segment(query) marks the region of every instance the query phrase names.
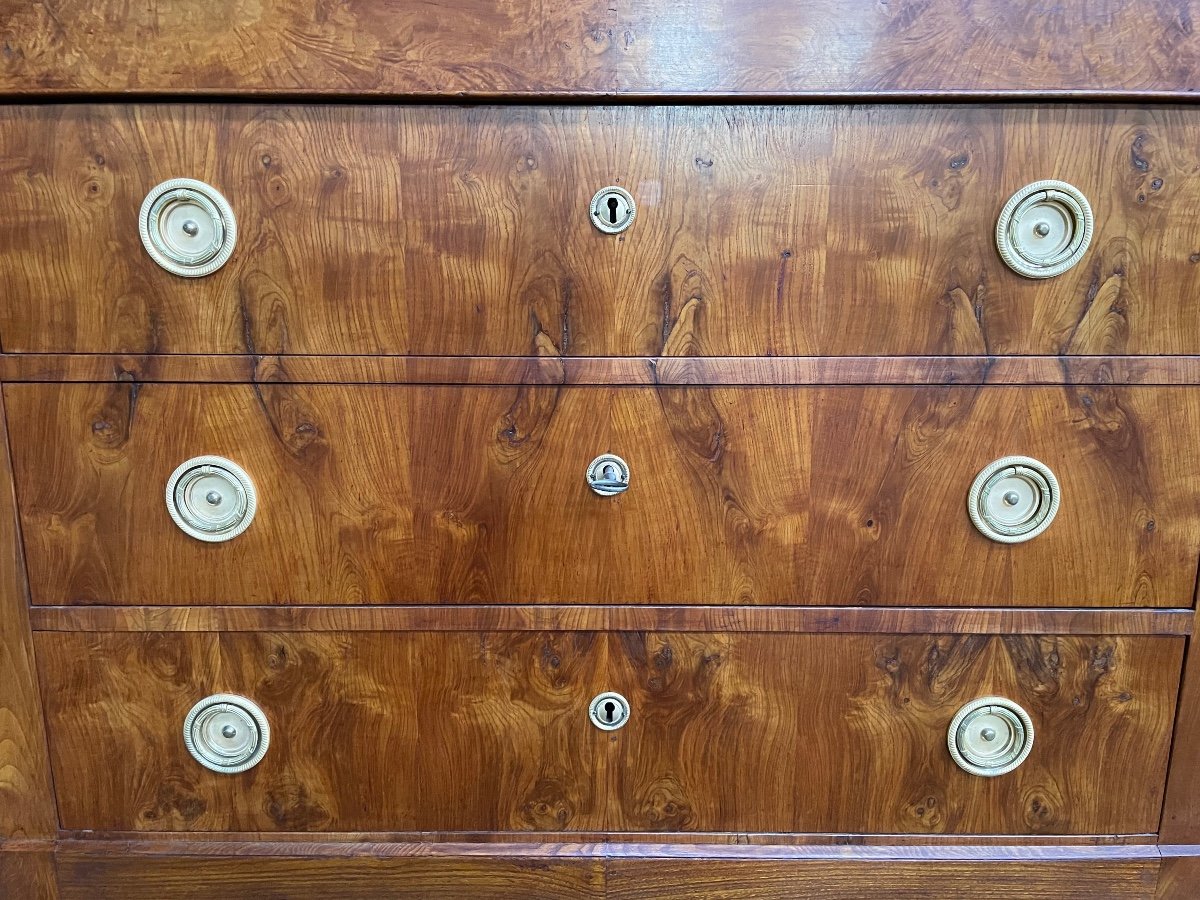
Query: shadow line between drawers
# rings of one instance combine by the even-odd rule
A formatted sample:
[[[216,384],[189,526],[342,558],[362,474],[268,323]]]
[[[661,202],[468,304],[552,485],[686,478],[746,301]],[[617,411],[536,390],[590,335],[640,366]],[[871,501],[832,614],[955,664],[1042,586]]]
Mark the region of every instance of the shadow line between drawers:
[[[685,631],[920,634],[943,633],[1191,635],[1195,616],[1192,609],[935,608],[819,607],[685,607],[613,605],[540,606],[518,605],[408,605],[404,606],[215,606],[208,607],[134,606],[34,606],[30,611],[34,631],[138,632],[145,631],[215,632],[234,631]]]

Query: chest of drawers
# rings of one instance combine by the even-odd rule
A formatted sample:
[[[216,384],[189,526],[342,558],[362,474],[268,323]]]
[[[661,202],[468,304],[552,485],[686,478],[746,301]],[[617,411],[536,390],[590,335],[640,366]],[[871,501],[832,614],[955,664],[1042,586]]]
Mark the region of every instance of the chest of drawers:
[[[272,1],[210,5],[0,4],[0,804],[0,895],[8,897],[835,897],[1070,896],[1186,898],[1200,894],[1200,660],[1193,643],[1200,548],[1200,123],[1191,93],[1200,70],[1192,4],[824,3],[413,3]]]

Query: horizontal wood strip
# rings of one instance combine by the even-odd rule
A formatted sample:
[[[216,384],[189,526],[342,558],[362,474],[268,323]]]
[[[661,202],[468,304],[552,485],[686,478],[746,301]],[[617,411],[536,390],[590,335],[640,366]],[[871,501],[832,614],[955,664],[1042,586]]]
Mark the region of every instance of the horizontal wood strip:
[[[149,355],[0,353],[0,382],[274,383],[427,384],[498,385],[540,384],[587,385],[939,385],[962,384],[1017,385],[1102,384],[1157,385],[1200,385],[1200,356],[1007,356],[687,357],[506,357],[298,355],[278,356],[179,354]]]
[[[1187,92],[1200,78],[1200,58],[1190,2],[1144,3],[1105,0],[1048,7],[997,0],[919,0],[861,5],[847,18],[845,6],[830,0],[801,3],[656,0],[640,4],[569,0],[537,8],[534,23],[527,9],[494,0],[452,0],[435,4],[401,4],[366,0],[329,9],[308,0],[219,0],[200,18],[172,5],[134,4],[101,7],[79,0],[21,2],[0,3],[0,95],[117,92],[264,95],[355,94],[452,97],[533,94],[797,94],[837,92],[948,94],[965,91],[1070,91]],[[179,47],[188,47],[188,65],[178,64]]]
[[[889,852],[910,853],[914,847],[927,850],[951,847],[982,855],[994,847],[1002,852],[1017,848],[1025,853],[1080,847],[1097,852],[1106,847],[1116,855],[1145,855],[1152,847],[1174,856],[1200,855],[1200,848],[1184,846],[1158,848],[1155,834],[1014,835],[1010,834],[893,834],[722,832],[570,832],[571,844],[564,845],[565,832],[534,831],[442,832],[226,832],[104,832],[63,830],[59,842],[71,846],[154,846],[160,843],[176,847],[189,842],[199,849],[215,844],[237,846],[273,843],[287,854],[289,845],[301,845],[306,853],[349,854],[364,846],[392,848],[413,845],[441,848],[469,847],[480,853],[498,845],[540,848],[572,847],[578,852],[601,845],[613,845],[615,854],[624,855],[627,848],[614,845],[632,845],[643,851],[647,847],[688,847],[670,852],[687,855],[695,845],[724,848],[728,846],[807,849],[813,852],[835,852],[878,849],[884,856]],[[1147,849],[1121,850],[1134,845]]]
[[[824,845],[813,844],[765,845],[699,844],[668,842],[516,842],[509,844],[462,842],[418,841],[397,843],[311,841],[306,843],[277,840],[273,834],[269,840],[190,840],[184,837],[159,840],[59,840],[57,847],[61,853],[107,853],[124,856],[286,856],[325,857],[369,856],[379,858],[451,856],[553,858],[634,858],[896,860],[1071,860],[1156,859],[1159,855],[1156,845],[1087,846],[1061,843],[1041,846],[1025,844],[985,845],[956,844]]]
[[[113,606],[35,607],[30,611],[34,631],[138,632],[143,631],[221,632],[226,631],[633,631],[677,631],[937,634],[941,633],[1189,635],[1193,631],[1194,611],[1186,609],[1157,610],[886,608],[862,607],[754,607],[512,606],[421,605],[417,606],[315,607],[125,607]]]

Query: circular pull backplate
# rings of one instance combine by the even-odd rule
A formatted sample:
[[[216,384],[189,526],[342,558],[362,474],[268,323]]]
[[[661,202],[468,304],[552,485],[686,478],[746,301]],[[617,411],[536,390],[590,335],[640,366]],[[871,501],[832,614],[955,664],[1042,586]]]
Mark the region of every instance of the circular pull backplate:
[[[611,186],[600,189],[593,197],[589,207],[590,219],[595,227],[606,234],[615,234],[623,232],[631,226],[636,215],[636,204],[631,194],[626,190],[618,186]]]
[[[954,717],[949,727],[947,741],[951,755],[958,766],[971,774],[987,777],[999,776],[1012,771],[1024,762],[1031,752],[1034,740],[1033,723],[1025,710],[1013,701],[1000,697],[985,697],[974,700],[962,707]]]
[[[1044,532],[1054,520],[1060,505],[1060,491],[1058,482],[1052,471],[1042,463],[1029,457],[1011,456],[999,459],[984,468],[975,478],[970,489],[967,502],[969,515],[976,528],[989,539],[1003,543],[1018,543],[1030,540]]]
[[[613,454],[603,454],[592,461],[588,467],[586,474],[586,479],[590,488],[596,493],[602,496],[612,496],[628,490],[630,473],[627,463],[621,458]]]
[[[1034,278],[1049,278],[1063,273],[1078,263],[1090,244],[1094,225],[1093,213],[1088,201],[1078,189],[1062,181],[1046,180],[1030,184],[1018,191],[1004,206],[996,225],[996,241],[999,252],[1006,265],[1023,276]]]
[[[589,717],[592,723],[598,728],[605,731],[613,731],[622,727],[628,722],[630,715],[630,707],[628,701],[621,694],[610,691],[599,693],[589,704]]]
[[[246,771],[256,765],[264,756],[268,748],[270,736],[269,726],[264,713],[256,704],[244,697],[228,694],[216,694],[203,699],[193,707],[186,717],[183,729],[183,737],[188,751],[200,764],[213,771],[230,774]]]
[[[146,251],[159,266],[174,274],[186,277],[202,277],[214,272],[225,264],[233,252],[237,237],[236,220],[229,204],[214,187],[192,179],[173,179],[159,184],[146,195],[139,214],[139,232]]]
[[[168,510],[177,526],[192,537],[207,542],[227,541],[241,534],[250,526],[256,511],[256,491],[248,474],[233,461],[217,456],[200,456],[188,460],[175,469],[167,483],[165,497]]]

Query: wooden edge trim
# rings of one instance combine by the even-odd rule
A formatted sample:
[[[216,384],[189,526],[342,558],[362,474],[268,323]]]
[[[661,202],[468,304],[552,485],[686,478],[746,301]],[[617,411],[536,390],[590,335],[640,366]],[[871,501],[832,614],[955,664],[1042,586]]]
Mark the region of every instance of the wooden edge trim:
[[[1062,847],[1071,846],[1119,848],[1132,845],[1155,848],[1156,834],[1098,835],[1015,835],[779,833],[674,832],[669,833],[595,832],[471,832],[114,832],[62,831],[60,839],[83,846],[97,843],[172,844],[191,841],[198,847],[224,843],[272,842],[276,844],[317,845],[346,853],[346,845],[402,846],[415,844],[434,846],[561,846],[568,836],[571,847],[619,843],[646,846],[707,845],[713,846],[834,847],[927,847],[948,845],[973,848],[1004,847]]]
[[[0,382],[108,382],[413,384],[494,385],[514,384],[647,386],[660,385],[1053,385],[1076,384],[1200,385],[1200,356],[1016,356],[1010,357],[948,356],[864,357],[487,357],[456,356],[323,356],[45,354],[0,353]]]
[[[1200,858],[1200,844],[1160,844],[1158,848],[1160,856],[1167,858],[1195,857]]]
[[[897,88],[879,87],[868,90],[810,89],[772,90],[630,90],[562,86],[523,90],[463,90],[358,88],[353,91],[317,85],[248,85],[240,87],[139,88],[135,89],[87,88],[76,85],[47,86],[13,82],[0,86],[0,102],[37,104],[88,103],[278,102],[303,103],[307,105],[403,103],[417,105],[509,104],[530,105],[655,105],[694,103],[709,105],[891,103],[942,103],[1011,102],[1158,104],[1194,106],[1200,99],[1193,88],[1068,87],[1052,88]]]
[[[133,632],[144,631],[221,632],[252,631],[680,631],[935,634],[945,633],[1159,635],[1188,635],[1195,619],[1191,609],[978,609],[841,607],[760,607],[564,606],[462,606],[450,604],[398,606],[222,606],[200,607],[144,606],[34,606],[31,611],[33,631]]]
[[[67,839],[57,842],[58,853],[91,855],[197,857],[262,857],[277,856],[342,858],[483,857],[564,858],[648,858],[736,860],[907,860],[923,862],[950,861],[1018,861],[1027,862],[1159,859],[1158,848],[1152,845],[1095,846],[1065,845],[1032,846],[1028,845],[869,845],[831,846],[809,845],[786,846],[705,844],[583,842],[484,844],[455,842],[355,843],[312,841],[280,844],[272,841],[215,841],[180,839],[156,840]]]

